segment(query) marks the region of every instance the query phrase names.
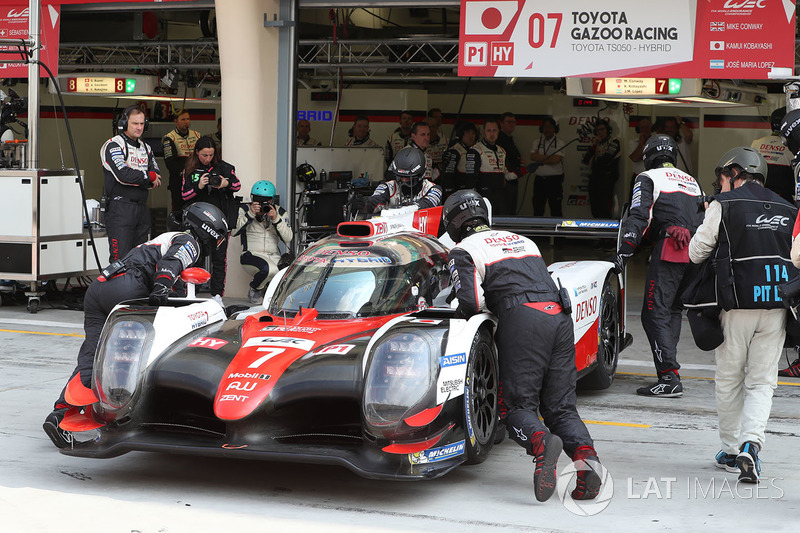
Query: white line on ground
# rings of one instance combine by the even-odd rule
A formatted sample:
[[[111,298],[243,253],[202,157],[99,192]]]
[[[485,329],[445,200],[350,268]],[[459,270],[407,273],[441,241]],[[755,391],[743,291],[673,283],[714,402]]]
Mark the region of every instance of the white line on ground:
[[[12,324],[43,327],[54,327],[74,329],[83,329],[83,323],[57,322],[22,319],[0,318],[0,325],[7,324]]]
[[[618,362],[619,365],[624,365],[645,367],[649,367],[654,368],[654,365],[652,361],[648,361],[630,360],[620,358]],[[681,363],[681,369],[694,370],[707,370],[712,372],[716,370],[716,365],[694,364],[687,364]]]

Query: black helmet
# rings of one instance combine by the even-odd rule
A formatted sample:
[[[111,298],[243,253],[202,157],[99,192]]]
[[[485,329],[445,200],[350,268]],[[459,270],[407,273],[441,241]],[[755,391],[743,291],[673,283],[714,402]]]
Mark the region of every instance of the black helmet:
[[[662,134],[657,134],[650,137],[645,144],[643,149],[642,158],[645,169],[649,170],[661,166],[666,163],[675,164],[677,160],[678,147],[672,137]]]
[[[738,147],[730,150],[724,154],[718,163],[714,173],[719,176],[720,172],[734,165],[751,174],[762,183],[766,183],[767,169],[767,164],[765,160],[758,150],[750,147]]]
[[[404,184],[415,186],[426,173],[426,161],[424,153],[419,149],[411,146],[407,146],[398,151],[389,167],[389,171],[393,176]]]
[[[787,112],[780,125],[779,131],[784,143],[795,156],[800,150],[800,108]]]
[[[224,241],[228,232],[228,224],[221,210],[212,204],[204,202],[196,202],[184,208],[182,226],[184,230],[189,231],[192,236],[203,246],[211,249],[216,248]]]
[[[475,220],[481,220],[489,226],[490,220],[489,210],[485,200],[482,196],[473,190],[469,189],[463,189],[455,192],[448,197],[443,206],[443,220],[446,232],[455,243],[459,242],[462,238],[464,226],[469,222]]]
[[[296,176],[301,182],[306,183],[313,181],[317,175],[316,171],[313,166],[306,162],[299,165],[296,170]]]
[[[780,132],[781,124],[786,114],[786,107],[784,106],[773,111],[770,116],[770,121],[771,127],[773,132]]]

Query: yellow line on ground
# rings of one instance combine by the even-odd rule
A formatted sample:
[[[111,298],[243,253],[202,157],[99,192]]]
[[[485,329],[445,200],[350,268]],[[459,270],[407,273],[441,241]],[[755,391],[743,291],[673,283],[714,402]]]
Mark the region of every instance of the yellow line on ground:
[[[4,329],[0,329],[0,332],[19,333],[23,333],[39,335],[67,336],[78,337],[82,338],[86,336],[82,334],[64,333],[37,332],[35,331],[14,330]]]
[[[651,377],[655,378],[654,374],[643,373],[625,372],[617,372],[616,375],[642,376],[647,377]],[[681,378],[682,380],[686,379],[703,380],[707,380],[712,381],[715,379],[712,377],[701,377],[683,376],[682,374]],[[788,382],[778,381],[777,384],[779,385],[796,386],[800,386],[800,382]]]
[[[590,424],[600,425],[615,426],[629,427],[638,428],[650,428],[652,425],[648,424],[626,423],[622,422],[598,421],[590,420],[583,420],[585,423]]]

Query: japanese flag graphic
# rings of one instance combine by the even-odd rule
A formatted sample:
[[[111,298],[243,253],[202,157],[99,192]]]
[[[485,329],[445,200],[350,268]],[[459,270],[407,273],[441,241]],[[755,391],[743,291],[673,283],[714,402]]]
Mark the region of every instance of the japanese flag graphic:
[[[723,41],[711,41],[710,44],[710,50],[718,51],[720,50],[724,50],[725,48],[725,42]]]
[[[464,35],[498,35],[503,33],[507,29],[519,7],[519,3],[515,0],[508,1],[478,1],[466,3]]]

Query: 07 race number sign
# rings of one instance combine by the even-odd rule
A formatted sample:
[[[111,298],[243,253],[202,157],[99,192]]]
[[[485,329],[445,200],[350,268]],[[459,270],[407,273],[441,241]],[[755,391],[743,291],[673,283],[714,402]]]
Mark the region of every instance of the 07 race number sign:
[[[766,79],[772,77],[787,77],[793,74],[795,34],[795,0],[675,0],[657,5],[639,0],[573,0],[557,3],[534,0],[461,0],[459,76],[506,77],[621,77]]]

